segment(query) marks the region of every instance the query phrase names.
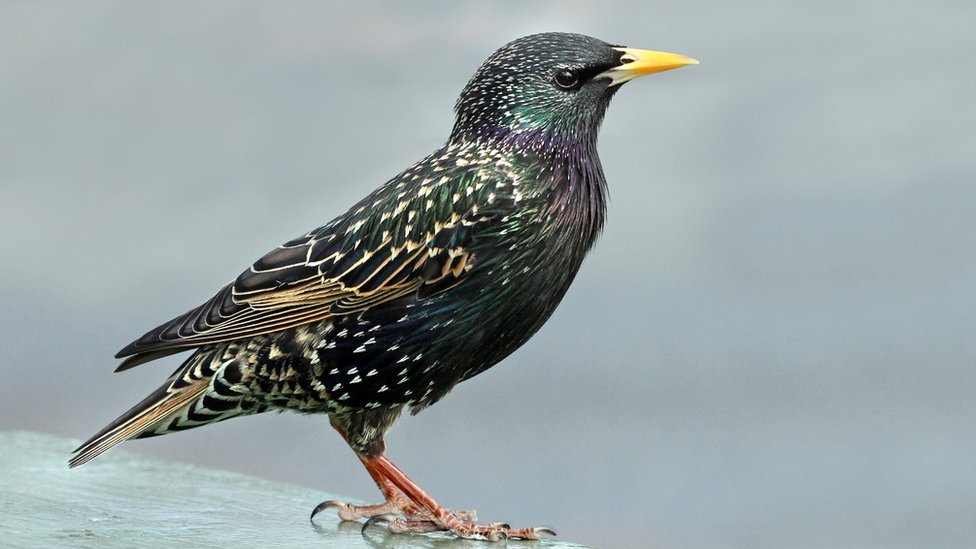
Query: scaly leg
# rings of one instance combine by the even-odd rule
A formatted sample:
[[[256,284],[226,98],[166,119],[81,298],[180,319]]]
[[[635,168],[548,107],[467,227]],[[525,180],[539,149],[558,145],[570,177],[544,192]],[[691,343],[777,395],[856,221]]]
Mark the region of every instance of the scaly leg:
[[[404,497],[424,512],[412,517],[406,513],[407,520],[398,518],[384,519],[392,533],[423,533],[439,530],[449,531],[461,538],[498,541],[509,538],[532,539],[540,539],[541,534],[555,535],[554,531],[548,528],[534,528],[512,529],[506,524],[477,524],[474,520],[451,511],[441,506],[383,455],[373,458],[360,458],[374,479],[381,478],[386,480],[401,492]],[[370,523],[381,521],[372,518]]]
[[[417,523],[431,522],[431,515],[427,510],[411,502],[392,482],[380,475],[367,459],[361,457],[362,462],[384,496],[384,503],[372,505],[356,505],[334,500],[325,501],[316,506],[311,515],[310,520],[323,510],[331,508],[336,509],[340,520],[351,521],[362,518],[369,518],[387,515],[401,515],[407,517],[409,521]],[[471,521],[477,520],[475,511],[452,511],[455,515]],[[433,531],[441,528],[434,528],[427,531]]]

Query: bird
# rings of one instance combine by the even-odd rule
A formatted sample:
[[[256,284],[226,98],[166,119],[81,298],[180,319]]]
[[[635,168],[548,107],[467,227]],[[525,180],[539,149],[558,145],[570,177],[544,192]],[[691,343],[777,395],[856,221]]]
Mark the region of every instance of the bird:
[[[381,525],[395,533],[449,532],[461,538],[497,541],[509,538],[536,539],[556,532],[544,527],[514,529],[504,523],[478,523],[474,511],[452,511],[441,506],[387,457],[385,436],[405,409],[415,414],[442,399],[458,383],[476,377],[526,343],[550,317],[566,293],[605,222],[608,188],[597,151],[597,133],[611,99],[623,84],[637,77],[699,63],[683,55],[618,46],[581,34],[550,32],[517,38],[492,53],[469,80],[456,103],[454,126],[445,144],[376,189],[335,219],[268,252],[204,303],[144,334],[117,353],[118,372],[186,350],[192,353],[159,388],[75,449],[68,465],[81,466],[124,440],[162,435],[270,410],[324,415],[357,456],[384,496],[382,504],[358,505],[332,500],[320,503],[311,515],[334,508],[342,520],[367,519],[362,527]]]

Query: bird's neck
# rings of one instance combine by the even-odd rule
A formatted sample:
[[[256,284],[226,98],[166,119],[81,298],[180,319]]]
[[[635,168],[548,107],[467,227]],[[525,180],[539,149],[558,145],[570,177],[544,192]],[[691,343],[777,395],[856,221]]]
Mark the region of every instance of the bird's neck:
[[[605,178],[595,143],[585,148],[574,147],[548,159],[554,176],[550,180],[553,187],[549,190],[553,201],[551,206],[556,214],[554,218],[561,227],[570,235],[575,234],[577,253],[585,254],[594,244],[604,225],[608,195]]]
[[[596,156],[596,131],[580,131],[554,126],[526,126],[486,125],[473,128],[467,128],[458,123],[452,132],[448,145],[464,143],[470,143],[515,154],[530,154],[543,159],[551,159],[555,161],[571,157]]]
[[[584,132],[574,135],[570,133],[548,130],[531,131],[512,131],[500,133],[496,148],[508,152],[515,163],[529,166],[541,176],[534,178],[541,187],[539,191],[549,204],[548,218],[553,226],[553,233],[567,240],[567,244],[579,254],[585,254],[593,244],[603,229],[608,196],[605,178],[597,150],[596,132]]]
[[[477,132],[459,133],[456,128],[447,146],[486,151],[530,172],[529,179],[535,182],[537,195],[549,205],[543,213],[554,227],[552,231],[570,240],[575,248],[584,253],[592,246],[603,227],[607,201],[607,187],[597,150],[596,131],[569,132],[550,127],[534,128],[490,128],[480,127]]]

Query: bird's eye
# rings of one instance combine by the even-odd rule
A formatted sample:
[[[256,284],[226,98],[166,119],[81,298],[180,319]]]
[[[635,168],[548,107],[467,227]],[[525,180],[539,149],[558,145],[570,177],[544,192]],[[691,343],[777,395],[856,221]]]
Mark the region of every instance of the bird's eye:
[[[579,84],[579,77],[573,70],[563,69],[556,72],[554,79],[555,84],[560,88],[564,90],[571,90],[577,88]]]

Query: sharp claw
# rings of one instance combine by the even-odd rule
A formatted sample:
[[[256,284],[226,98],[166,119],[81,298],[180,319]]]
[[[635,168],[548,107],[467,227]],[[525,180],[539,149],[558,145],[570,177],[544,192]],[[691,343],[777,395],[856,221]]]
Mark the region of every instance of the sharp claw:
[[[546,527],[537,527],[533,529],[537,534],[545,534],[553,537],[557,536],[556,532],[552,528]]]
[[[364,536],[366,534],[366,530],[370,527],[376,525],[385,524],[389,524],[390,520],[384,515],[376,515],[366,520],[362,527],[361,532]]]
[[[474,515],[474,511],[451,511],[449,517],[455,520],[460,519],[461,524],[454,524],[450,521],[442,522],[434,518],[432,514],[415,511],[408,511],[408,521],[396,517],[396,513],[392,513],[382,505],[361,507],[353,506],[335,500],[326,500],[317,505],[308,519],[314,524],[315,517],[324,510],[333,508],[338,510],[339,517],[344,523],[367,514],[375,512],[381,513],[369,517],[363,524],[360,531],[365,537],[369,528],[379,525],[385,526],[388,533],[406,533],[419,534],[443,530],[454,532],[459,537],[471,539],[479,539],[496,542],[509,540],[510,538],[539,539],[541,535],[556,536],[556,531],[548,527],[539,527],[514,531],[507,522],[497,522],[480,526],[464,515]],[[343,518],[344,512],[349,517]]]
[[[309,518],[310,522],[314,522],[315,516],[322,511],[329,508],[339,508],[344,507],[342,503],[335,500],[328,500],[322,502],[315,507],[312,512]]]

